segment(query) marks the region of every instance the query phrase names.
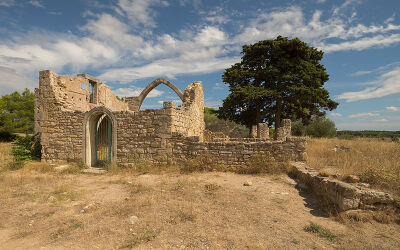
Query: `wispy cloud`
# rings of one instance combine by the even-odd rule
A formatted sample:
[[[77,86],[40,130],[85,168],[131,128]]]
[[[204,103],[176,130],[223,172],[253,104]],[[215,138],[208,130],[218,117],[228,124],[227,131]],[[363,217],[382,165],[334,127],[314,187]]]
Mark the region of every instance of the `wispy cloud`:
[[[118,0],[118,6],[116,7],[116,11],[123,16],[125,16],[131,20],[134,25],[143,25],[147,27],[157,27],[154,17],[156,16],[156,12],[149,7],[154,6],[167,6],[170,4],[164,0]]]
[[[63,14],[60,12],[50,11],[46,13],[49,13],[47,14],[54,15],[59,15]]]
[[[119,88],[112,91],[115,95],[122,97],[130,97],[139,96],[140,94],[143,90],[143,88],[131,87],[127,87],[129,88]],[[154,89],[147,95],[148,98],[152,98],[161,96],[164,92],[160,90]]]
[[[208,73],[227,68],[240,59],[241,58],[222,57],[224,58],[213,58],[194,61],[186,61],[179,58],[164,59],[153,62],[143,66],[107,70],[98,77],[106,81],[118,81],[121,83],[127,83],[139,79],[144,78],[166,76],[173,79],[176,75],[191,74]]]
[[[350,118],[359,118],[374,117],[381,115],[377,113],[368,112],[366,113],[358,113],[349,115]]]
[[[335,117],[342,117],[343,115],[339,113],[335,113],[334,112],[330,113],[330,116]]]
[[[41,8],[45,8],[45,6],[38,0],[30,0],[29,3],[34,6],[37,7]]]
[[[380,75],[376,81],[375,86],[366,88],[360,91],[346,92],[336,97],[339,99],[343,99],[347,102],[351,102],[355,101],[381,97],[386,96],[392,94],[400,93],[400,67],[396,67],[396,68],[384,74]]]
[[[379,122],[388,122],[388,120],[384,118],[380,119],[378,119],[372,121]]]
[[[400,111],[400,107],[388,106],[390,107],[386,107],[386,110],[391,111]]]
[[[211,88],[215,90],[220,90],[224,89],[224,84],[223,84],[219,82],[215,83],[215,85]]]
[[[10,7],[16,5],[16,1],[14,0],[0,0],[0,6],[6,7]]]
[[[400,62],[394,62],[383,66],[381,66],[377,68],[369,70],[365,70],[354,72],[356,73],[351,74],[351,76],[358,76],[367,75],[373,73],[382,73],[386,71],[391,68],[395,67],[396,66],[400,66]]]
[[[386,47],[393,44],[400,42],[400,34],[392,34],[390,35],[379,35],[371,37],[367,37],[356,40],[350,41],[334,44],[321,44],[320,47],[322,47],[324,51],[329,52],[352,50],[360,51],[368,48],[375,47]]]

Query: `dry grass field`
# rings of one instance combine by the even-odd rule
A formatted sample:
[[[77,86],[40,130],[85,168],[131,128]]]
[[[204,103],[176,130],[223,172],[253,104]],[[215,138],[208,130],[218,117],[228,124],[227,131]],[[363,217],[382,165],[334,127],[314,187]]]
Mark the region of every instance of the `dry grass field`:
[[[139,171],[115,169],[103,175],[82,174],[76,166],[62,171],[57,171],[51,166],[37,162],[29,162],[21,169],[12,171],[7,168],[6,162],[11,160],[9,144],[0,144],[1,163],[0,170],[0,249],[186,249],[349,249],[397,249],[400,244],[400,224],[383,224],[372,221],[366,222],[341,222],[326,215],[314,197],[297,189],[293,180],[284,175],[245,175],[221,172],[210,172],[181,174],[176,169],[145,174]],[[253,183],[249,186],[243,186],[245,181]]]
[[[315,169],[322,171],[327,168],[331,170],[336,171],[343,176],[351,174],[359,176],[362,182],[368,183],[376,188],[391,192],[393,194],[400,197],[400,143],[385,141],[378,139],[371,139],[361,138],[352,140],[332,139],[317,139],[309,138],[307,144],[308,164]],[[347,150],[343,149],[339,146],[351,147]],[[336,152],[333,150],[337,144],[339,148]]]

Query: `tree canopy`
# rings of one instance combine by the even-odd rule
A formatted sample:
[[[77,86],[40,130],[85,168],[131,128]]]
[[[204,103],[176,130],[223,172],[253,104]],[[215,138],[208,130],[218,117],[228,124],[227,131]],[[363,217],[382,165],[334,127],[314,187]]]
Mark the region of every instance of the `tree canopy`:
[[[325,68],[320,62],[323,56],[323,52],[303,42],[298,38],[292,39],[280,36],[273,40],[264,40],[251,45],[244,45],[242,49],[242,60],[226,70],[223,75],[223,81],[228,84],[231,92],[223,102],[223,106],[219,109],[219,117],[237,122],[250,127],[260,122],[274,123],[276,128],[280,127],[281,119],[300,119],[307,124],[313,117],[325,116],[325,110],[333,110],[339,104],[329,98],[329,92],[322,87],[329,78]]]
[[[0,132],[19,133],[29,133],[33,132],[34,122],[34,93],[29,90],[30,89],[26,89],[22,93],[14,92],[8,95],[3,95],[0,99]]]

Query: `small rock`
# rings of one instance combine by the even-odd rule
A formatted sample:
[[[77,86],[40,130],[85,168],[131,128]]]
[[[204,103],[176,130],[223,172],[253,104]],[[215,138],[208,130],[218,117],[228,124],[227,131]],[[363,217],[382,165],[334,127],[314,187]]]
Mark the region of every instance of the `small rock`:
[[[139,218],[136,216],[130,216],[128,219],[129,223],[132,225],[133,225],[139,221]]]
[[[93,203],[91,203],[87,205],[83,208],[83,210],[87,210],[93,207],[94,207],[95,204]]]
[[[370,188],[370,184],[366,183],[358,183],[358,186],[368,188]]]
[[[79,211],[81,212],[79,213],[85,213],[85,210],[83,209]]]
[[[49,202],[53,202],[57,200],[56,199],[54,196],[49,196],[48,199]]]
[[[54,170],[61,171],[70,167],[70,165],[66,164],[62,165],[59,165],[53,168],[56,169]]]
[[[340,146],[341,151],[342,150],[349,151],[351,150],[351,146]]]
[[[243,184],[243,186],[252,186],[252,182],[250,181],[245,181]]]

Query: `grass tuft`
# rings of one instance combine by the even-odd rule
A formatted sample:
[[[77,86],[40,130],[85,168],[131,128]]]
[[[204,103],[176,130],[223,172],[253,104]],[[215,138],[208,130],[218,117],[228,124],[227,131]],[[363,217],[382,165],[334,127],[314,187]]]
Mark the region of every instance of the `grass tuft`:
[[[304,227],[304,230],[307,232],[313,233],[318,235],[319,237],[328,239],[330,241],[334,241],[337,236],[330,231],[329,229],[325,228],[318,224],[314,223],[310,223],[310,225]]]

